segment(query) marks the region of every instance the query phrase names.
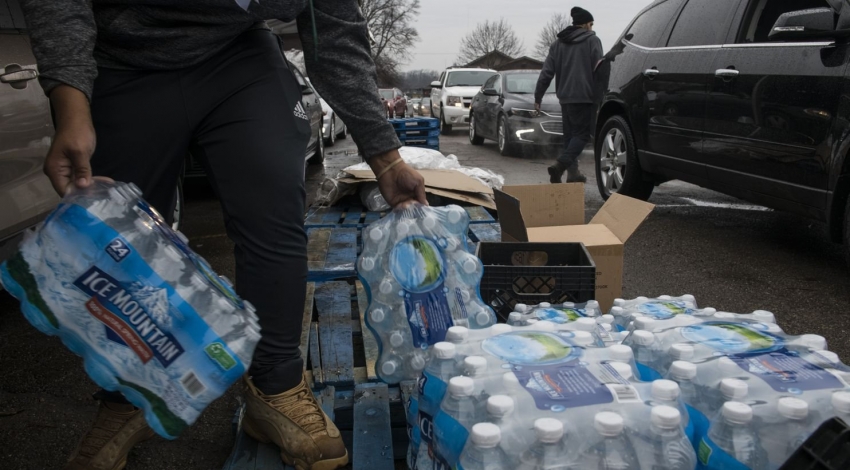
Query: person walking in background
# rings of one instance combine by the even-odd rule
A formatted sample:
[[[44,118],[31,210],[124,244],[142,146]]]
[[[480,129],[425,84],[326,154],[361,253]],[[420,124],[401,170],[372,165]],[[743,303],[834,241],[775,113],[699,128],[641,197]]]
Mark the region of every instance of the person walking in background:
[[[596,69],[603,57],[601,42],[593,31],[594,19],[590,12],[579,7],[573,7],[570,13],[574,23],[558,34],[558,40],[551,45],[538,80],[535,92],[535,110],[539,112],[542,99],[553,78],[556,78],[556,93],[562,108],[564,147],[555,164],[548,168],[551,183],[561,183],[563,174],[567,171],[567,182],[586,182],[586,177],[580,173],[578,166],[578,158],[591,138],[591,129],[598,90],[594,75]]]

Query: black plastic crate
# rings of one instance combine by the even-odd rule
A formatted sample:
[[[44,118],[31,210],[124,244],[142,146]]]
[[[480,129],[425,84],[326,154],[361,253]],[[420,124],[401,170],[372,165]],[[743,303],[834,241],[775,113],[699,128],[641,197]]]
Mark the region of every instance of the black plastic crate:
[[[505,321],[517,302],[530,305],[545,302],[555,304],[569,301],[577,303],[595,299],[595,288],[596,268],[592,258],[582,243],[537,243],[483,242],[479,244],[477,253],[484,266],[480,290],[483,300],[492,307],[501,320]]]
[[[844,421],[837,417],[824,422],[783,465],[779,470],[845,470],[850,468],[850,429]]]

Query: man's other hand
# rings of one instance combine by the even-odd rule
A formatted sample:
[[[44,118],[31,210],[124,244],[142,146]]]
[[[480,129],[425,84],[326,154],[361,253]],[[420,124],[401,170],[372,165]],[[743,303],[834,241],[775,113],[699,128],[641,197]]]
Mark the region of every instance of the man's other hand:
[[[388,204],[393,208],[404,207],[415,201],[427,205],[425,192],[424,179],[420,173],[402,161],[393,165],[401,157],[397,149],[381,155],[375,156],[367,160],[376,176],[381,175],[378,179],[379,190]],[[381,174],[384,169],[392,165],[386,173]]]
[[[56,134],[44,162],[43,171],[48,177],[54,189],[60,196],[64,196],[73,184],[80,188],[88,187],[92,181],[92,174],[90,160],[96,146],[96,137],[91,118],[88,100],[81,91],[66,85],[60,85],[51,92],[50,97],[55,113]]]

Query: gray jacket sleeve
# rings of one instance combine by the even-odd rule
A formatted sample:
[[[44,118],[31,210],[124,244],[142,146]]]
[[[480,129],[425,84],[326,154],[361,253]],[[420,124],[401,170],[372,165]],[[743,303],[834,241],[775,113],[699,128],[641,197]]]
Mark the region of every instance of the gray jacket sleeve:
[[[312,20],[310,7],[306,8],[296,20],[303,48],[306,68],[311,81],[320,94],[343,120],[364,157],[369,158],[399,148],[401,144],[391,124],[387,122],[385,109],[379,98],[375,65],[371,57],[369,38],[366,21],[360,13],[356,0],[313,0],[315,25]],[[313,33],[314,25],[318,41],[314,44]]]
[[[534,95],[535,103],[541,103],[545,93],[551,82],[555,74],[556,66],[555,61],[557,42],[555,42],[550,48],[549,52],[544,62],[543,67],[539,76]]]
[[[38,64],[41,85],[47,95],[57,86],[61,84],[69,85],[82,91],[90,100],[94,81],[97,75],[97,66],[93,54],[97,32],[93,12],[89,0],[22,0],[22,6],[32,43],[32,48]]]
[[[590,44],[591,70],[596,71],[597,66],[603,58],[603,52],[601,40],[595,35],[591,40]]]

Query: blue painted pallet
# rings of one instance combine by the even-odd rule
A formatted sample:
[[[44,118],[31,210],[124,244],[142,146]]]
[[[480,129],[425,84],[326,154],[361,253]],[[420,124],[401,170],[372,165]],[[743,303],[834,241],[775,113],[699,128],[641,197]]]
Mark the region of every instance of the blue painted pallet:
[[[400,130],[414,128],[423,128],[430,129],[439,128],[439,120],[435,118],[417,117],[409,117],[411,118],[390,119],[389,121],[396,130]]]
[[[411,139],[433,138],[440,136],[440,130],[438,129],[412,128],[413,129],[400,130],[396,130],[396,134],[401,141],[403,143]]]
[[[483,223],[481,224],[471,224],[469,228],[469,237],[471,241],[475,243],[482,242],[497,242],[501,241],[501,228],[499,223]]]
[[[307,229],[308,243],[308,281],[325,281],[349,278],[355,276],[355,264],[361,248],[360,229],[352,227],[331,228],[321,227]]]
[[[348,283],[339,281],[317,284],[315,291],[315,302],[318,313],[318,345],[320,353],[322,382],[326,385],[353,386],[354,382],[353,334],[352,329],[351,288]]]
[[[403,142],[403,145],[410,147],[420,147],[429,148],[435,150],[439,150],[439,137],[429,137],[425,138],[421,137],[417,137],[415,138],[410,138]]]

